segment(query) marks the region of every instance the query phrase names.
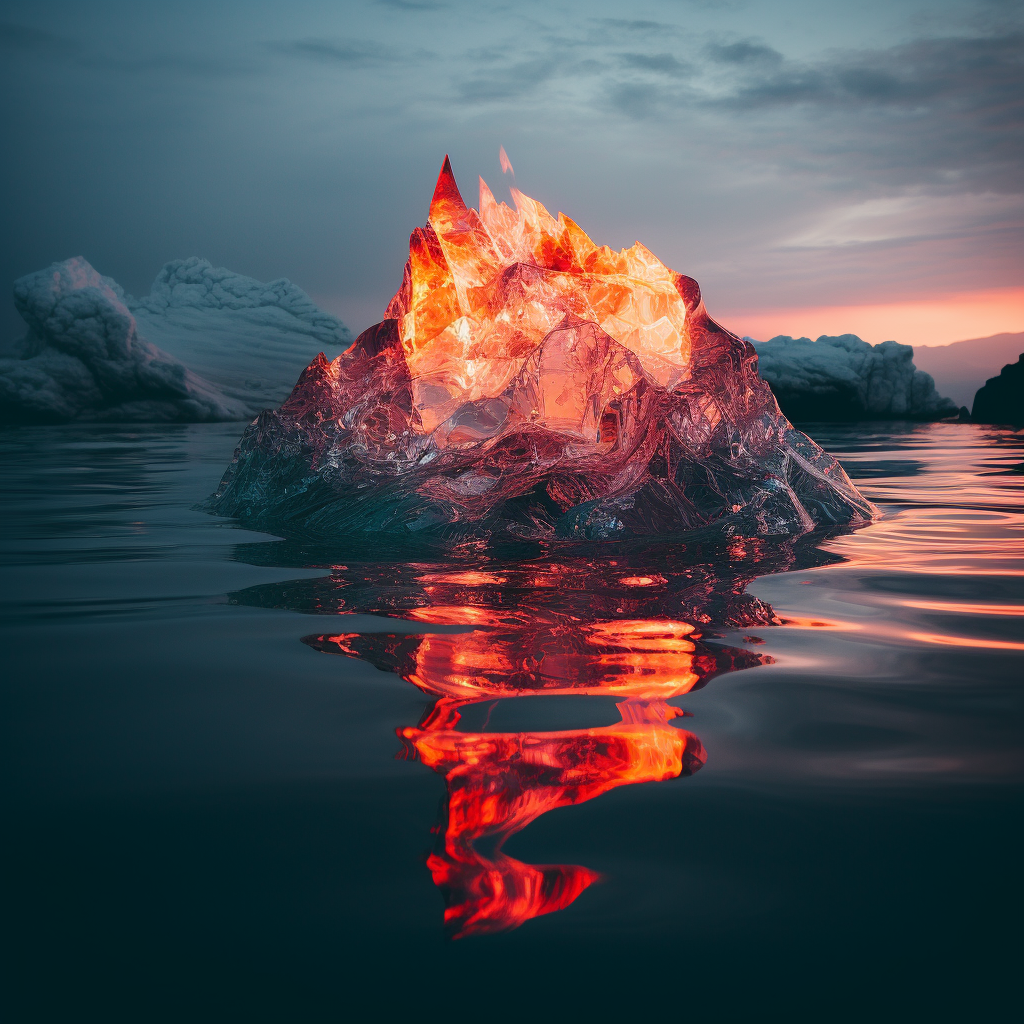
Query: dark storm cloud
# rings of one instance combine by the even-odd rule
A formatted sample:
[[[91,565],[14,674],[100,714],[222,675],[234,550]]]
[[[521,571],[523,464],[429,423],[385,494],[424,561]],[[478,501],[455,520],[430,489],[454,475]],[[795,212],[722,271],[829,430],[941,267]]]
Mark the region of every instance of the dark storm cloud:
[[[756,68],[741,71],[726,93],[700,99],[703,106],[727,111],[749,123],[749,114],[772,115],[764,126],[777,128],[784,123],[807,126],[786,143],[792,162],[820,161],[845,162],[846,170],[904,184],[920,182],[950,190],[992,189],[1017,192],[1020,188],[1020,166],[1024,158],[1024,33],[983,38],[925,39],[885,50],[830,54],[829,59],[810,64],[787,61],[774,69]],[[808,132],[827,118],[827,129],[814,136]]]
[[[431,97],[436,106],[518,103],[528,97],[536,114],[567,104],[646,125],[658,119],[665,133],[679,133],[691,139],[697,125],[708,146],[747,161],[756,150],[761,162],[781,173],[860,178],[862,191],[920,185],[942,191],[1019,190],[1019,163],[1024,157],[1024,32],[1012,31],[972,37],[922,38],[882,49],[834,49],[808,59],[790,58],[758,38],[672,37],[657,21],[591,18],[594,31],[558,35],[536,22],[529,24],[530,47],[508,45],[465,51],[450,61],[459,71]],[[632,35],[638,42],[627,49],[614,46]]]
[[[554,63],[548,54],[539,54],[526,60],[503,66],[492,66],[484,69],[457,84],[456,89],[459,98],[470,103],[485,101],[517,99],[537,90],[541,86],[553,79],[565,75],[566,68]]]
[[[592,101],[599,108],[642,122],[656,117],[681,126],[697,117],[729,145],[727,125],[741,132],[744,146],[781,169],[865,176],[863,182],[928,183],[946,191],[988,189],[1020,191],[1020,166],[1024,156],[1024,32],[970,38],[921,39],[883,50],[834,51],[815,61],[792,60],[755,40],[708,44],[689,61],[671,54],[624,54],[599,84]],[[636,74],[627,78],[621,73],[625,67]]]
[[[392,294],[410,224],[423,220],[418,188],[447,150],[465,173],[489,168],[500,141],[509,149],[524,185],[546,201],[568,204],[604,239],[653,238],[669,258],[715,271],[730,288],[760,288],[770,273],[795,296],[813,278],[850,290],[848,272],[778,260],[780,240],[871,235],[828,220],[862,203],[925,196],[949,199],[943,237],[978,237],[961,264],[980,281],[996,264],[989,237],[1008,206],[970,198],[1021,193],[1021,33],[1006,11],[982,0],[872,0],[859,12],[842,0],[778,0],[778,4],[706,4],[677,0],[592,0],[585,9],[561,0],[517,0],[488,6],[471,0],[384,0],[360,4],[299,0],[283,5],[222,0],[150,5],[117,0],[6,0],[0,26],[0,129],[13,156],[0,169],[1,277],[12,278],[78,252],[137,291],[168,258],[199,253],[255,277],[290,276],[316,295],[336,295],[373,311]],[[936,242],[913,259],[920,277],[953,266]],[[750,274],[737,283],[739,248],[749,255]],[[920,217],[898,231],[916,237],[929,230]],[[622,190],[619,183],[640,177],[644,188]],[[863,273],[882,275],[876,259]]]
[[[659,115],[669,101],[669,97],[665,90],[651,83],[615,83],[606,90],[605,96],[607,107],[634,120],[646,120]]]
[[[717,62],[725,64],[750,64],[757,63],[780,64],[784,59],[781,53],[770,47],[749,41],[741,41],[728,44],[712,44],[707,51],[710,58]]]
[[[982,107],[1009,117],[1008,124],[1019,124],[1024,96],[1021,84],[1024,71],[1024,32],[981,38],[924,39],[887,50],[832,54],[827,60],[813,63],[786,61],[775,51],[745,42],[711,49],[711,58],[748,66],[755,63],[751,58],[758,53],[770,54],[773,67],[764,68],[764,57],[757,61],[761,67],[745,68],[746,74],[720,103],[738,108],[806,103],[824,106],[879,104],[913,107],[938,101],[953,101],[959,107]],[[733,55],[724,59],[723,51]]]

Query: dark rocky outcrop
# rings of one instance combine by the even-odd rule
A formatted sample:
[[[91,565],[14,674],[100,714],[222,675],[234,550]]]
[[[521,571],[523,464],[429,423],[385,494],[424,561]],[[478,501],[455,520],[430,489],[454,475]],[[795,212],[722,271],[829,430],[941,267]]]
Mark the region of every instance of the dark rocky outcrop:
[[[1008,424],[1016,427],[1024,426],[1024,354],[1021,355],[1016,363],[1008,364],[1003,367],[999,376],[988,379],[985,385],[975,395],[971,418],[973,422],[987,424]]]

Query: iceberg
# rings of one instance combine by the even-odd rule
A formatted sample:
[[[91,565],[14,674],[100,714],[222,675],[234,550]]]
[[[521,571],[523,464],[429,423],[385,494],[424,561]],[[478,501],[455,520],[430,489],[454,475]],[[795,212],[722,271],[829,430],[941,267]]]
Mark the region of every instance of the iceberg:
[[[351,343],[349,332],[338,319],[318,309],[300,289],[284,280],[264,284],[194,258],[166,264],[148,296],[135,300],[116,281],[99,273],[79,256],[18,279],[14,287],[15,306],[29,328],[14,358],[0,358],[0,422],[59,422],[99,420],[129,422],[207,422],[249,419],[262,409],[280,403],[310,359],[325,347],[337,351]]]
[[[815,340],[778,336],[762,343],[755,342],[761,375],[771,387],[782,410],[791,420],[843,422],[887,419],[936,420],[958,414],[954,401],[938,395],[932,377],[913,366],[913,347],[889,340],[872,346],[855,335],[847,334],[839,336],[822,336]]]
[[[137,300],[128,295],[126,304],[136,320],[140,335],[190,367],[228,395],[241,401],[253,415],[260,409],[280,404],[288,395],[302,370],[321,350],[335,355],[350,346],[353,339],[347,327],[336,317],[318,308],[306,293],[286,279],[263,283],[194,257],[168,263],[159,272],[148,295]]]
[[[19,279],[14,286],[15,305],[29,328],[16,358],[0,358],[0,421],[57,423],[77,420],[207,422],[245,418],[247,409],[189,369],[183,363],[139,336],[135,319],[129,311],[124,292],[114,280],[102,276],[83,258],[75,258]]]
[[[379,322],[334,361],[317,356],[280,409],[263,412],[245,432],[233,461],[206,508],[262,529],[331,538],[373,534],[449,544],[491,540],[604,540],[712,530],[729,536],[788,535],[830,525],[868,522],[877,512],[852,484],[838,462],[788,422],[759,373],[756,350],[709,318],[696,282],[669,269],[640,243],[619,253],[596,245],[574,222],[512,189],[516,210],[496,201],[481,180],[479,212],[466,206],[446,158],[433,197],[426,226],[413,231],[402,285]]]

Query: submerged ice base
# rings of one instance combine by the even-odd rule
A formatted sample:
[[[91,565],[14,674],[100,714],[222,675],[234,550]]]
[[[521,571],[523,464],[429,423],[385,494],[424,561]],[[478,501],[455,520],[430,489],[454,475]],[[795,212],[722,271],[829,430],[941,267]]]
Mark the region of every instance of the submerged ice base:
[[[446,159],[424,228],[414,231],[402,286],[384,317],[333,363],[320,356],[306,369],[281,409],[262,413],[244,434],[234,460],[206,508],[277,532],[335,537],[374,533],[455,543],[473,539],[580,540],[662,535],[709,529],[729,535],[791,535],[825,526],[869,521],[876,512],[833,458],[788,423],[758,371],[754,347],[717,325],[706,313],[696,281],[673,272],[640,244],[618,253],[595,245],[574,222],[513,190],[517,210],[496,203],[482,181],[480,212],[466,207]]]

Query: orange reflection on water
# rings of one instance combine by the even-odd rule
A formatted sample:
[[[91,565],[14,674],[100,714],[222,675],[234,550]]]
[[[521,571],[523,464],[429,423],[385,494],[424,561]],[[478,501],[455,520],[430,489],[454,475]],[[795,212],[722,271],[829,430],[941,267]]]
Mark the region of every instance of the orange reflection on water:
[[[959,614],[978,614],[988,616],[1024,616],[1024,606],[1015,604],[999,604],[968,602],[914,600],[904,598],[898,602],[901,606],[916,609],[938,611]]]
[[[1024,651],[1024,642],[1005,641],[953,636],[933,633],[915,633],[905,634],[910,639],[927,643],[949,646],[980,648],[1002,650],[1017,650]]]
[[[815,617],[788,616],[781,620],[781,624],[791,627],[851,631],[855,631],[863,627],[855,623],[835,620],[828,620]]]
[[[445,899],[445,927],[454,938],[513,929],[531,918],[565,908],[599,877],[581,865],[529,865],[502,852],[505,839],[548,811],[586,801],[619,786],[688,776],[701,767],[706,756],[698,738],[668,723],[684,712],[663,702],[692,690],[718,672],[769,663],[771,657],[744,649],[701,645],[701,635],[692,623],[671,619],[555,617],[509,607],[434,605],[406,611],[407,618],[423,625],[471,627],[460,633],[381,634],[340,633],[307,637],[304,642],[319,650],[365,660],[382,670],[395,672],[437,699],[418,727],[398,729],[406,757],[415,757],[445,777],[448,795],[437,846],[426,862]],[[622,721],[612,726],[562,732],[464,733],[455,729],[467,704],[495,698],[567,694],[617,696]]]
[[[476,626],[470,633],[372,634],[343,633],[308,637],[305,642],[321,651],[364,659],[382,669],[393,671],[429,694],[460,703],[498,697],[538,695],[592,695],[664,700],[685,694],[718,672],[767,663],[771,659],[749,650],[716,646],[696,649],[700,635],[690,623],[671,620],[602,620],[594,622],[539,622],[518,612],[476,607],[414,609],[409,617],[438,623]]]
[[[361,633],[337,630],[303,638],[315,650],[358,659],[403,678],[434,699],[418,726],[397,729],[404,757],[418,759],[445,778],[447,796],[427,865],[444,898],[446,931],[454,938],[514,929],[532,918],[566,908],[600,876],[592,869],[576,865],[527,864],[503,852],[506,839],[546,812],[587,801],[620,786],[680,778],[698,770],[707,757],[698,738],[670,723],[683,712],[665,702],[693,691],[720,673],[771,663],[771,656],[705,638],[712,622],[743,628],[779,623],[770,606],[744,592],[747,581],[766,565],[787,569],[795,558],[791,547],[745,542],[706,562],[676,548],[657,555],[548,559],[475,568],[417,565],[384,574],[362,572],[316,584],[328,598],[316,607],[390,616],[407,631]],[[622,720],[615,725],[554,732],[461,731],[458,726],[469,706],[518,696],[615,696]]]
[[[448,727],[449,721],[436,721],[435,727],[399,729],[408,753],[444,776],[448,794],[446,820],[436,848],[426,862],[445,899],[445,925],[453,938],[512,929],[537,916],[565,908],[599,877],[595,871],[575,865],[529,865],[507,855],[501,848],[508,837],[548,811],[589,800],[618,786],[669,779],[696,772],[707,757],[697,737],[666,724],[668,718],[683,713],[674,707],[623,702],[619,707],[624,721],[608,727],[561,732],[496,733],[462,733]],[[488,843],[486,855],[476,847]]]
[[[1017,480],[996,495],[1006,506],[951,511],[944,508],[908,508],[878,522],[869,530],[836,538],[823,545],[826,550],[843,556],[847,568],[907,572],[917,575],[1024,576],[1024,489]],[[879,501],[884,497],[866,485],[864,490],[872,500]],[[978,500],[987,499],[994,505],[993,490],[987,490]],[[907,495],[900,494],[900,500],[907,501]]]

